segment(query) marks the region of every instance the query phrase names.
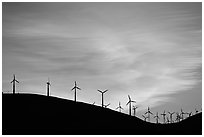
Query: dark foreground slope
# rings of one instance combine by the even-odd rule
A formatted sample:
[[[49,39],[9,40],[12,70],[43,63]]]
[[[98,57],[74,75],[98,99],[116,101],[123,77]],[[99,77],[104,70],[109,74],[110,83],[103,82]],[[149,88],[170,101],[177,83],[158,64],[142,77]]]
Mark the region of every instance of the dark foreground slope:
[[[202,134],[202,113],[193,116],[179,123],[169,124],[158,124],[148,123],[143,121],[138,118],[129,116],[128,115],[111,110],[92,105],[79,102],[75,102],[68,100],[58,98],[54,97],[47,97],[42,95],[26,94],[2,94],[2,134],[74,134],[78,135],[83,134],[93,134],[97,135],[104,134],[113,134],[117,135],[122,134],[133,134],[137,135],[142,134],[146,135],[151,134],[161,134],[165,135],[170,134],[184,134]]]

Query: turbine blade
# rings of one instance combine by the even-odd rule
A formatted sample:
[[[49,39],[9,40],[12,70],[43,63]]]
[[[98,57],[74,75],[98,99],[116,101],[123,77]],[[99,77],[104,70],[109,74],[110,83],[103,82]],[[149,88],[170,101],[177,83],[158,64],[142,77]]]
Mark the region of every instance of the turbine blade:
[[[14,80],[18,83],[20,82],[18,80]]]
[[[131,102],[129,100],[126,105],[127,105]]]
[[[77,89],[81,90],[81,88],[77,87],[76,86]]]
[[[70,90],[73,90],[77,87],[74,87]]]
[[[100,90],[96,90],[98,91],[102,93],[104,93]]]
[[[128,95],[129,100],[131,100],[130,96]]]
[[[105,90],[105,91],[102,92],[104,93],[108,91],[109,90]]]

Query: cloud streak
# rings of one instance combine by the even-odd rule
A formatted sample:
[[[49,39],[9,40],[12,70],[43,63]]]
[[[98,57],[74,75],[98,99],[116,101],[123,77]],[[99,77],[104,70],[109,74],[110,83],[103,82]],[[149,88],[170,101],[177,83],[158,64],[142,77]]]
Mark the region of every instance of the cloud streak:
[[[191,89],[200,81],[197,78],[197,68],[201,67],[201,4],[188,3],[180,4],[172,3],[150,4],[152,3],[116,4],[80,4],[73,3],[59,4],[25,4],[26,8],[20,8],[24,5],[3,3],[3,82],[7,81],[9,76],[13,73],[21,74],[21,79],[32,80],[32,83],[27,82],[26,90],[36,89],[40,91],[44,90],[41,86],[37,86],[40,79],[45,79],[49,76],[53,78],[56,86],[51,88],[54,95],[71,98],[71,94],[67,95],[67,86],[71,87],[74,80],[80,81],[86,91],[87,96],[95,96],[100,104],[100,99],[95,90],[100,89],[110,89],[106,102],[110,101],[116,106],[120,100],[123,104],[127,103],[125,97],[129,94],[135,99],[142,110],[148,106],[154,107],[172,101],[171,95],[181,93]],[[81,94],[81,98],[88,102],[91,100]],[[2,87],[9,88],[6,84]],[[33,78],[38,75],[38,79]]]

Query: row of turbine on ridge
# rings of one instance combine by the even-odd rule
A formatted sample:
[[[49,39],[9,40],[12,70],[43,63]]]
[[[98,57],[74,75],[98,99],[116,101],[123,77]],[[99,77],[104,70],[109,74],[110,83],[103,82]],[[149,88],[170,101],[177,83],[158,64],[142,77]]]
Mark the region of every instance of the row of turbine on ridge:
[[[70,90],[74,90],[74,100],[76,103],[77,99],[77,89],[80,90],[81,90],[81,88],[77,86],[77,84],[75,80],[74,87]],[[102,95],[102,107],[103,107],[107,108],[110,104],[110,103],[106,105],[104,105],[104,100],[103,102],[104,98],[103,100],[103,94],[107,92],[108,90],[103,91],[99,90],[98,90]],[[49,96],[49,90],[50,82],[48,78],[47,87],[47,96]],[[95,105],[95,102],[94,103]]]
[[[74,90],[74,100],[76,103],[77,99],[77,89],[80,90],[81,90],[81,88],[77,86],[77,84],[75,80],[74,87],[70,90]],[[101,103],[102,107],[103,107],[107,108],[110,104],[110,103],[106,105],[104,105],[104,92],[105,94],[108,90],[103,91],[99,90],[98,90],[102,95],[102,105]],[[15,82],[19,83],[19,82],[17,79],[16,81],[15,74],[13,74],[13,78],[14,77],[12,81],[10,82],[13,83],[13,94],[15,94]],[[128,96],[129,100],[126,105],[130,104],[129,105],[129,115],[131,115],[131,103],[136,103],[136,101],[132,101],[129,95]],[[50,87],[51,85],[49,77],[48,80],[46,84],[47,84],[47,96],[50,96]],[[123,109],[120,104],[120,101],[119,103],[119,107],[118,107],[115,109],[119,109],[120,113],[122,108]],[[138,108],[134,106],[133,106],[134,114],[135,116],[135,110]],[[95,103],[96,102],[92,103],[95,104]]]
[[[76,81],[75,82],[74,87],[70,90],[74,90],[74,100],[76,103],[77,99],[77,89],[80,90],[82,89],[78,87]],[[17,81],[14,73],[13,76],[13,80],[10,82],[13,83],[13,94],[15,94],[15,88],[16,90],[15,86],[16,82],[19,83],[18,79]],[[103,100],[103,94],[109,90],[106,90],[104,91],[98,90],[102,95],[102,107],[103,107],[107,108],[110,104],[110,103],[106,105],[104,105],[104,100],[103,102],[104,98]],[[50,96],[50,87],[51,85],[49,77],[48,80],[46,84],[47,84],[47,96]]]
[[[176,120],[174,121],[179,122],[182,120],[184,120],[184,115],[188,115],[189,118],[192,114],[192,112],[187,113],[183,112],[182,107],[181,109],[181,113],[177,112],[178,113],[172,112],[167,112],[169,113],[170,121],[169,119],[166,115],[168,114],[165,112],[165,109],[163,113],[160,114],[163,116],[163,121],[164,125],[166,123],[173,123],[173,114],[176,114]],[[146,121],[147,117],[150,123],[150,114],[153,115],[153,114],[150,110],[148,106],[148,111],[144,113],[146,114],[144,115],[142,115],[144,119],[144,121]],[[153,117],[156,118],[156,122],[158,125],[158,119],[160,119],[158,113],[157,111],[157,114]],[[194,109],[196,110],[195,113],[196,115],[198,112],[198,110]],[[146,118],[145,115],[148,114],[148,115]]]
[[[176,121],[179,122],[181,120],[183,120],[183,115],[188,114],[190,118],[192,112],[188,113],[184,113],[182,109],[181,108],[181,113],[180,115],[177,111],[176,115],[177,113]],[[74,87],[70,90],[74,90],[74,99],[75,103],[77,99],[77,89],[80,90],[82,89],[78,87],[76,81],[75,82]],[[102,107],[103,107],[107,108],[110,104],[110,103],[106,105],[104,105],[104,96],[103,98],[104,92],[105,94],[108,90],[103,91],[99,90],[98,90],[102,95]],[[128,94],[128,98],[129,100],[126,105],[130,104],[129,105],[129,115],[131,115],[131,103],[136,103],[136,101],[131,100],[131,98]],[[142,117],[143,115],[145,122],[148,117],[149,123],[150,121],[150,114],[153,115],[152,111],[151,113],[149,106],[147,112],[145,112],[145,116],[147,113],[148,115],[146,118],[143,114]],[[13,94],[15,94],[15,82],[19,83],[19,82],[16,78],[14,73],[13,76],[13,80],[10,82],[13,83]],[[48,77],[48,82],[46,83],[47,85],[47,96],[51,95],[50,94],[50,87],[51,85],[50,80]],[[168,112],[170,115],[170,119],[171,121],[169,121],[168,116],[167,118],[167,122],[170,122],[172,123],[173,120],[172,119],[172,115],[176,113],[174,112]],[[115,109],[117,110],[118,108],[120,113],[123,108],[121,106],[120,102],[119,101],[119,106]],[[165,117],[166,115],[165,110],[164,111],[161,115],[163,116],[164,124],[166,120]],[[136,109],[138,108],[137,106],[133,106],[134,116],[136,115]],[[158,113],[157,111],[157,115],[153,117],[156,118],[157,123],[158,123],[159,115],[158,117]],[[198,111],[198,110],[195,109],[197,111],[195,112],[197,115]],[[96,102],[92,103],[95,104],[95,103]]]

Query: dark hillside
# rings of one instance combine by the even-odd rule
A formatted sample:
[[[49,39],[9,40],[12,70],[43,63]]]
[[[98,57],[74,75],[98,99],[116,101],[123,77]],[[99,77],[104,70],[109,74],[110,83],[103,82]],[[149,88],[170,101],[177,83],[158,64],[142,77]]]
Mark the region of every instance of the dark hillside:
[[[3,130],[2,134],[77,134],[75,135],[86,134],[98,135],[105,134],[113,134],[117,135],[122,134],[134,134],[132,135],[142,134],[146,135],[151,134],[184,134],[202,134],[202,113],[193,116],[179,123],[171,124],[157,124],[149,123],[145,122],[138,118],[134,117],[108,109],[103,108],[96,106],[80,102],[76,102],[68,100],[58,98],[54,97],[49,97],[41,95],[29,94],[2,94],[2,126]]]

